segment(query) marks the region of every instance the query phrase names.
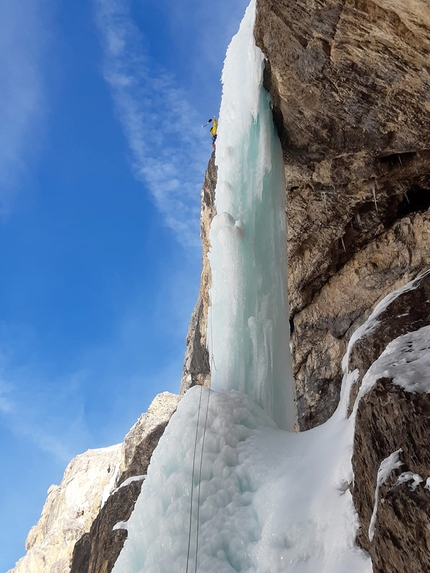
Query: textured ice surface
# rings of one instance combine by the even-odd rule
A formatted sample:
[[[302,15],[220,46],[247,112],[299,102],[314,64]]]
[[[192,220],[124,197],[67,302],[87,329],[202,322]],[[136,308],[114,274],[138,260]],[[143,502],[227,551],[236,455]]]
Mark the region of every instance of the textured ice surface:
[[[339,407],[328,423],[299,435],[279,428],[290,428],[294,419],[288,340],[284,199],[285,187],[281,149],[273,125],[268,97],[262,88],[262,53],[254,46],[253,31],[256,2],[252,0],[238,33],[229,47],[223,74],[224,86],[217,145],[218,184],[216,190],[217,217],[213,221],[210,238],[212,247],[210,257],[213,279],[208,337],[211,360],[213,390],[197,387],[187,391],[155,450],[134,511],[127,524],[128,536],[113,573],[309,573],[371,573],[371,559],[355,545],[358,523],[348,486],[353,479],[351,461],[355,416],[346,417],[351,384],[357,379],[357,372],[345,372]],[[368,332],[394,295],[382,302],[356,336]],[[418,348],[414,363],[418,368],[425,343]]]
[[[281,428],[292,430],[295,418],[293,383],[289,345],[288,302],[286,288],[286,260],[285,189],[284,168],[280,143],[274,128],[269,98],[262,85],[263,55],[254,42],[255,0],[248,8],[239,30],[229,46],[222,76],[223,92],[220,114],[216,155],[218,170],[215,202],[218,215],[213,220],[210,234],[211,250],[209,255],[212,273],[211,304],[209,315],[208,337],[212,368],[212,388],[216,390],[237,390],[248,395],[266,411]]]
[[[317,429],[301,434],[290,433],[279,429],[265,412],[247,396],[236,392],[223,393],[195,387],[188,391],[171,420],[154,454],[135,509],[128,523],[129,536],[114,569],[114,573],[169,573],[173,571],[215,573],[279,573],[287,570],[296,573],[366,573],[372,571],[368,559],[354,544],[357,522],[347,484],[351,477],[350,457],[351,453],[352,421],[346,419],[344,404],[329,422]]]

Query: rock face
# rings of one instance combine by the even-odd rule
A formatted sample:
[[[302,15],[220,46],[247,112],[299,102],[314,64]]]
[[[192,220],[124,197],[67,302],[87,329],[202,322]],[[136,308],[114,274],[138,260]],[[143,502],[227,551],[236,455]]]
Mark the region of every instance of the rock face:
[[[391,379],[381,378],[371,392],[362,399],[357,413],[353,463],[355,479],[353,491],[354,502],[360,518],[361,528],[358,543],[371,554],[374,573],[397,573],[403,571],[418,573],[430,570],[430,537],[428,533],[430,526],[430,491],[424,487],[430,472],[430,394],[411,394],[392,384]],[[375,490],[378,470],[382,461],[401,448],[399,456],[402,466],[393,472],[379,490],[379,500],[377,504],[377,518],[374,538],[370,541],[368,531],[375,501]],[[406,472],[410,472],[423,481],[414,490],[410,480],[398,485],[396,480]]]
[[[429,231],[430,179],[430,69],[426,63],[430,52],[430,6],[423,0],[257,0],[256,40],[267,58],[265,82],[274,102],[274,116],[283,147],[285,164],[288,230],[289,284],[294,368],[297,384],[299,425],[303,430],[325,421],[332,413],[337,403],[341,379],[340,362],[351,333],[366,317],[377,302],[394,289],[406,283],[430,265]]]
[[[116,525],[126,522],[130,517],[141,488],[142,480],[136,480],[127,485],[116,490],[109,498],[95,519],[89,532],[84,534],[75,545],[70,571],[74,573],[96,572],[107,573],[111,571],[127,537],[127,530],[122,528],[114,529]]]
[[[88,531],[101,506],[104,492],[113,486],[113,480],[116,467],[120,461],[121,445],[95,450],[89,450],[73,459],[67,467],[60,485],[49,487],[48,496],[39,521],[29,532],[26,543],[26,554],[9,573],[69,573],[73,549],[75,544],[85,531]]]
[[[426,273],[423,277],[415,281],[410,288],[399,295],[378,315],[376,324],[353,345],[349,355],[349,371],[358,370],[358,387],[366,373],[376,372],[374,385],[360,400],[357,407],[353,462],[354,475],[353,498],[360,519],[361,527],[358,539],[359,544],[370,553],[375,573],[396,573],[402,571],[417,573],[430,570],[430,494],[426,481],[430,474],[430,371],[417,367],[417,361],[430,351],[430,274]],[[384,461],[395,452],[399,452],[398,456],[401,466],[393,470],[379,489],[378,499],[375,494],[379,468]],[[408,377],[415,382],[414,393],[392,382],[400,368],[407,371]],[[405,341],[393,357],[379,357],[388,344],[395,339]],[[418,354],[414,348],[414,336],[421,335],[422,341]],[[377,518],[373,537],[369,530],[373,512]],[[404,483],[398,483],[399,475],[408,478]]]
[[[205,176],[201,194],[201,236],[203,253],[202,254],[202,270],[199,295],[191,318],[186,341],[186,352],[180,390],[182,396],[187,389],[197,384],[206,386],[210,385],[210,359],[206,343],[207,319],[208,309],[210,305],[209,294],[211,283],[211,273],[209,261],[207,255],[210,248],[209,233],[211,221],[216,214],[215,202],[215,189],[217,181],[217,169],[215,165],[215,153],[212,153]]]
[[[175,411],[180,400],[179,396],[164,392],[156,397],[149,407],[148,412],[142,415],[127,435],[121,447],[121,460],[115,482],[116,488],[101,509],[88,531],[75,545],[70,569],[71,573],[110,573],[127,537],[126,523],[130,516],[140,492],[141,486],[149,464],[151,456],[170,418]]]
[[[139,493],[152,454],[170,418],[176,409],[180,397],[165,391],[156,397],[146,413],[142,415],[127,435],[123,443],[110,448],[91,450],[75,458],[67,468],[60,486],[51,486],[41,517],[37,525],[31,529],[27,539],[26,548],[27,553],[9,573],[109,573],[112,568],[127,536],[126,529],[112,529],[116,524],[128,521]]]

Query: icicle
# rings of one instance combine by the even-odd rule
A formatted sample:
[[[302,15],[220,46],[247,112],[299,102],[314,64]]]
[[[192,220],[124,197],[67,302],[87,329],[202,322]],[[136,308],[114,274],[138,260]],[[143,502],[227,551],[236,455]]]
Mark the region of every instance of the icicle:
[[[376,178],[373,184],[373,196],[376,212],[378,212],[378,207],[376,195]]]
[[[344,252],[346,253],[346,249],[343,237],[341,237],[341,240]]]
[[[363,227],[362,225],[361,218],[359,213],[356,214],[356,219],[361,229]]]

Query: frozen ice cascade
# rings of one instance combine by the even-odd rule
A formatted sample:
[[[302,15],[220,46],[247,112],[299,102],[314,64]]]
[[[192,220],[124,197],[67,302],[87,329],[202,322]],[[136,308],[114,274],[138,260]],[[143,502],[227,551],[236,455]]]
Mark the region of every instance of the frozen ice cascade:
[[[209,349],[211,356],[211,386],[213,390],[236,390],[247,395],[263,408],[280,428],[293,430],[295,417],[293,383],[289,345],[288,302],[286,288],[285,178],[281,146],[274,128],[269,98],[262,85],[263,65],[263,53],[255,45],[253,34],[255,7],[251,2],[239,31],[229,46],[222,76],[223,89],[216,156],[218,179],[215,195],[217,214],[212,223],[210,235],[211,249],[209,257],[212,271],[211,306],[209,310]]]
[[[352,479],[351,456],[354,419],[346,417],[349,388],[356,374],[346,372],[339,408],[325,425],[300,434],[291,431],[294,418],[293,382],[288,349],[289,336],[287,311],[284,193],[285,187],[281,150],[273,126],[269,99],[262,86],[263,56],[254,43],[255,0],[252,0],[227,53],[223,74],[223,89],[216,157],[218,168],[216,204],[218,214],[211,227],[212,304],[208,331],[212,376],[212,389],[194,387],[186,393],[153,454],[139,499],[127,524],[128,537],[114,568],[114,573],[282,573],[371,573],[370,558],[354,544],[358,523],[348,486]]]

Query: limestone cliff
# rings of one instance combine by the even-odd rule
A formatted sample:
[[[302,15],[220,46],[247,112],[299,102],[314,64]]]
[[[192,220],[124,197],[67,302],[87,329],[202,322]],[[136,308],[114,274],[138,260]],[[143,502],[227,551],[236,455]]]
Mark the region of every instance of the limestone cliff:
[[[111,570],[126,538],[126,530],[113,528],[117,523],[127,521],[133,509],[153,451],[179,401],[179,396],[165,392],[155,397],[146,414],[142,415],[126,436],[123,443],[113,447],[89,451],[77,457],[68,465],[60,486],[51,486],[40,520],[30,531],[26,544],[26,554],[9,573],[68,573],[107,572]]]
[[[39,521],[29,532],[26,542],[26,554],[9,573],[42,573],[46,572],[65,573],[70,572],[70,563],[75,543],[79,540],[83,533],[89,529],[102,504],[103,496],[114,486],[115,470],[120,461],[121,445],[113,447],[95,450],[89,450],[73,459],[67,467],[60,485],[49,487],[48,496]]]
[[[126,530],[120,526],[128,520],[133,510],[146,474],[152,453],[157,445],[170,418],[176,409],[180,398],[176,395],[165,392],[156,397],[149,407],[148,412],[142,415],[127,435],[121,447],[121,458],[115,482],[115,488],[95,517],[91,527],[79,540],[74,547],[73,556],[69,569],[73,573],[110,573],[127,536]]]
[[[208,308],[210,304],[209,290],[211,285],[211,273],[209,261],[207,256],[210,249],[209,233],[211,221],[216,214],[214,202],[217,177],[217,170],[215,164],[215,154],[212,153],[205,176],[201,194],[201,205],[200,232],[202,243],[202,269],[199,296],[192,314],[186,340],[186,351],[180,390],[182,396],[187,389],[197,384],[208,386],[210,382],[210,359],[206,341]]]

